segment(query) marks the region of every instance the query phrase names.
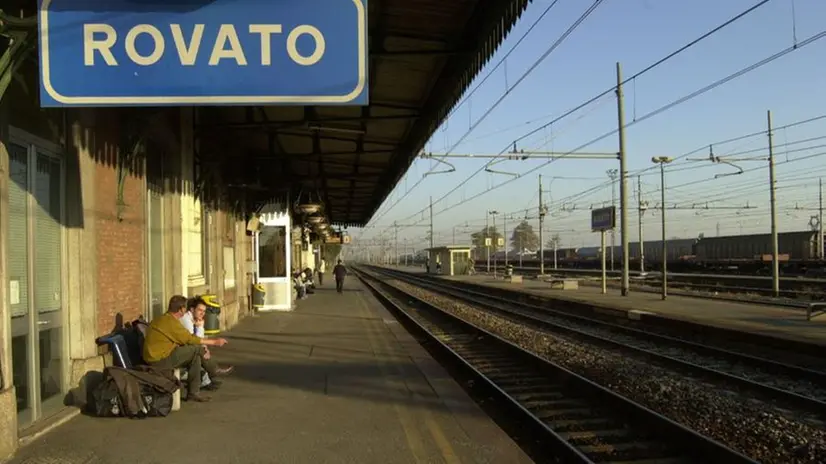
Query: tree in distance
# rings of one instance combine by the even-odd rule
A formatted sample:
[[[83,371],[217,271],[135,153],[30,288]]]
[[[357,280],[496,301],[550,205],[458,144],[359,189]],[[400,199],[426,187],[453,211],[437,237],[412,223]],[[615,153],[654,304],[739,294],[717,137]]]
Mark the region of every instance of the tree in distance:
[[[499,249],[498,244],[498,239],[502,238],[502,236],[497,230],[495,226],[488,226],[487,228],[483,227],[481,230],[470,235],[472,244],[476,250],[475,256],[477,258],[486,256],[485,249],[485,239],[486,237],[491,239],[491,244],[490,251],[492,255]]]
[[[532,225],[525,220],[524,220],[514,228],[510,240],[510,249],[518,251],[528,250],[535,251],[539,249],[539,239],[532,226]]]

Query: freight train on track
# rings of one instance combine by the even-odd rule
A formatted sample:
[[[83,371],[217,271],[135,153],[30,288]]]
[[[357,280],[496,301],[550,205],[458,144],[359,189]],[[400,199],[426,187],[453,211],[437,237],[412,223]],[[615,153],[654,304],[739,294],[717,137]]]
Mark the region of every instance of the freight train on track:
[[[666,259],[669,269],[675,272],[716,271],[731,273],[758,274],[769,271],[772,255],[771,234],[755,234],[668,240]],[[798,231],[778,233],[779,260],[782,272],[790,274],[806,274],[816,278],[826,274],[826,263],[819,258],[818,231]],[[555,250],[557,266],[566,268],[595,269],[601,266],[600,247],[580,247],[576,248],[559,248]],[[645,268],[653,270],[659,269],[662,259],[662,242],[658,240],[644,241],[643,252]],[[640,242],[631,242],[629,247],[631,263],[640,263]],[[613,261],[617,267],[622,260],[622,246],[615,246],[613,253]],[[554,262],[554,250],[544,250],[546,263]],[[523,256],[524,265],[538,261],[538,253],[529,257]],[[606,247],[606,258],[611,261],[611,245]],[[822,239],[819,246],[824,246]]]

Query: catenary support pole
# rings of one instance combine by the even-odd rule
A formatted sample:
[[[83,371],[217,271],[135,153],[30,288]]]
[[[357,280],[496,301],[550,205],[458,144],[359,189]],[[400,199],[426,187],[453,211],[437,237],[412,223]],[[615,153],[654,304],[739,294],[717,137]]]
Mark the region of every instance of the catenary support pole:
[[[604,229],[600,231],[601,239],[601,248],[600,252],[601,256],[601,290],[603,294],[607,294],[607,290],[606,251],[606,232]]]
[[[624,108],[622,84],[622,73],[621,64],[616,62],[617,86],[616,90],[618,106],[619,154],[620,199],[621,207],[620,211],[621,225],[622,267],[622,273],[621,292],[623,296],[629,295],[629,260],[628,213],[627,175],[626,164],[625,139]]]
[[[776,200],[776,189],[775,168],[773,148],[772,118],[770,109],[767,113],[767,121],[769,153],[769,164],[770,198],[771,226],[772,260],[772,280],[773,296],[779,297],[779,249],[777,223]]]
[[[504,246],[503,246],[505,254],[504,257],[504,265],[506,269],[508,265],[508,246],[507,231],[506,216],[503,212],[502,216],[503,218],[503,240]]]
[[[818,179],[817,183],[820,201],[819,213],[818,217],[817,226],[817,248],[820,255],[821,261],[826,259],[826,253],[824,253],[826,247],[823,242],[823,179]]]
[[[434,229],[433,218],[433,201],[431,195],[429,206],[430,218],[429,231],[430,239],[429,244],[430,242],[430,250],[428,253],[428,257],[430,261],[431,266],[436,266],[432,256],[434,245],[434,232],[433,227]]]
[[[487,263],[487,273],[490,274],[490,251],[491,245],[488,244],[489,234],[489,211],[486,211],[485,239],[485,243]],[[492,237],[491,240],[492,242]]]
[[[638,218],[639,240],[639,249],[640,271],[641,275],[645,273],[645,263],[644,240],[644,236],[643,217],[646,209],[642,198],[641,176],[638,176]]]
[[[665,192],[666,191],[664,169],[664,163],[660,163],[661,177],[661,221],[662,247],[661,251],[662,273],[662,286],[661,297],[664,301],[667,297],[667,246],[666,223],[666,215]]]
[[[540,270],[539,274],[544,276],[544,263],[545,259],[544,252],[544,235],[543,231],[544,227],[544,218],[545,214],[544,210],[543,195],[542,176],[540,173],[539,178],[539,247],[539,254]]]

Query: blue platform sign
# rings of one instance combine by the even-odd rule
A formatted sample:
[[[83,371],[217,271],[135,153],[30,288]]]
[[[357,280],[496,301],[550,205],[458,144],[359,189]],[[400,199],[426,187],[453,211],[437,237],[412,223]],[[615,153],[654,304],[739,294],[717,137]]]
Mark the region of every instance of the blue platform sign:
[[[42,106],[270,105],[368,105],[367,0],[39,0],[39,32]]]
[[[605,231],[614,229],[616,225],[616,208],[613,206],[609,207],[605,207],[591,210],[591,225],[592,231]]]

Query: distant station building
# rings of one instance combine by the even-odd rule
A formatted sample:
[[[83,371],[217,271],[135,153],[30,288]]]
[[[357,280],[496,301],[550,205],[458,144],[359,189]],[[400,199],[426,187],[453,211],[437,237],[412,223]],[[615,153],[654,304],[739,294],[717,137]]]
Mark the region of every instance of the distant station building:
[[[429,273],[433,274],[437,273],[437,263],[441,263],[441,274],[450,276],[459,275],[467,275],[471,266],[471,246],[467,245],[451,245],[431,248],[427,250],[430,256],[430,264]]]

